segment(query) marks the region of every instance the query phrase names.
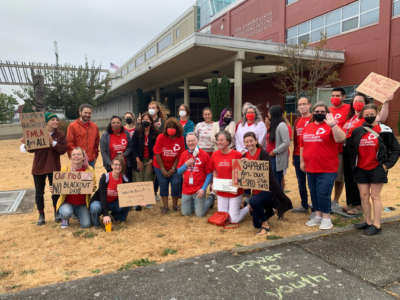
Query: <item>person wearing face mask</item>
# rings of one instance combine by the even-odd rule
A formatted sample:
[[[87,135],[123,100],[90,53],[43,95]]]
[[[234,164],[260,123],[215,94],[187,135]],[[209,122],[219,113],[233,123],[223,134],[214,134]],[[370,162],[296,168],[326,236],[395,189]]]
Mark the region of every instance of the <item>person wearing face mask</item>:
[[[369,235],[374,235],[381,232],[381,222],[382,204],[380,195],[384,184],[388,182],[387,174],[389,169],[393,167],[397,161],[400,153],[400,146],[390,127],[377,122],[378,109],[373,103],[365,105],[360,114],[365,121],[361,126],[354,129],[350,137],[346,142],[351,160],[354,178],[360,192],[362,209],[364,216],[364,223],[354,224],[357,229],[364,230],[364,234]],[[372,215],[370,199],[372,203],[373,219]]]
[[[148,112],[152,118],[155,129],[156,129],[160,132],[162,132],[164,131],[165,123],[165,117],[161,108],[161,104],[157,101],[151,101],[148,105]]]
[[[125,125],[124,128],[129,134],[130,136],[131,139],[133,135],[135,130],[136,125],[135,122],[135,117],[133,113],[131,112],[126,112],[124,116]]]
[[[114,158],[118,155],[123,155],[129,167],[131,167],[129,158],[131,154],[132,149],[131,144],[131,139],[129,134],[122,125],[122,119],[118,116],[112,116],[106,130],[103,134],[100,140],[100,148],[103,160],[103,165],[107,172],[112,172],[111,163]],[[128,178],[132,176],[131,174]]]
[[[261,114],[257,108],[253,104],[248,104],[245,110],[241,123],[237,128],[235,135],[235,142],[236,150],[243,154],[247,151],[244,145],[243,138],[245,133],[250,132],[254,132],[257,138],[258,142],[262,145],[264,141],[267,132],[265,124],[262,120]]]
[[[215,136],[218,132],[223,131],[228,131],[233,138],[235,135],[236,127],[232,117],[233,116],[232,111],[230,108],[226,108],[221,111],[220,117],[218,121],[213,123],[213,127],[212,131],[211,136],[212,141],[214,150],[213,151],[217,150],[217,148]],[[233,140],[230,146],[232,148],[234,147],[235,143]]]
[[[181,125],[183,128],[183,136],[185,140],[187,134],[194,131],[194,125],[193,121],[189,119],[190,115],[190,110],[188,106],[184,104],[183,104],[181,105],[180,105],[178,110],[179,116],[179,121]]]
[[[302,171],[307,173],[307,177],[314,213],[310,219],[306,224],[308,226],[319,226],[321,230],[331,229],[333,225],[330,218],[331,204],[331,194],[338,169],[339,164],[338,155],[338,143],[342,143],[345,139],[345,133],[338,125],[332,114],[330,114],[327,106],[323,102],[316,103],[312,110],[312,117],[303,130],[300,148],[300,167]]]
[[[176,171],[180,156],[184,149],[183,129],[179,122],[174,118],[169,118],[166,122],[164,132],[158,135],[153,151],[154,155],[153,160],[153,165],[160,187],[160,193],[163,204],[161,211],[165,215],[169,210],[168,206],[169,186],[171,184],[171,194],[173,201],[173,210],[178,212],[178,199],[181,194],[181,176]]]

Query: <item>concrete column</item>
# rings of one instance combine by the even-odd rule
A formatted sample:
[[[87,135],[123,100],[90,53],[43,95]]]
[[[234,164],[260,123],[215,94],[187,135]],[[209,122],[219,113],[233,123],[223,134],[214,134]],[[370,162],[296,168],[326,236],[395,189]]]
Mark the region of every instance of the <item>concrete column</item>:
[[[161,98],[160,93],[160,88],[158,88],[160,87],[156,88],[156,101],[160,102]]]
[[[241,118],[242,102],[242,79],[243,65],[243,61],[245,58],[245,52],[243,51],[239,51],[235,60],[234,65],[234,119],[237,123]]]
[[[186,77],[184,80],[184,104],[188,106],[189,106],[190,93],[189,82],[189,81]]]

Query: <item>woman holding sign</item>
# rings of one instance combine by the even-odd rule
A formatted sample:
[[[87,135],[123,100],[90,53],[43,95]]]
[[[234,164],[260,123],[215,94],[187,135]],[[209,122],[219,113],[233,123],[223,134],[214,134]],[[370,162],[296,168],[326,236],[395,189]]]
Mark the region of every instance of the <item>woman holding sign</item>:
[[[73,214],[77,216],[79,220],[81,228],[87,228],[91,226],[89,211],[89,206],[91,194],[70,194],[68,195],[62,194],[59,199],[57,203],[57,210],[59,213],[62,220],[61,224],[61,228],[67,228],[69,225],[69,219]],[[95,173],[93,168],[88,164],[88,160],[87,156],[85,152],[82,148],[78,147],[73,149],[71,153],[71,166],[62,167],[61,172],[89,172],[92,177],[93,185],[94,189],[96,185]]]
[[[32,174],[34,179],[35,189],[35,200],[39,215],[39,219],[36,225],[45,225],[44,202],[44,194],[46,179],[47,176],[50,187],[53,181],[53,172],[61,170],[60,156],[64,154],[67,150],[67,145],[65,136],[62,132],[58,130],[59,122],[58,116],[55,113],[45,112],[45,120],[47,124],[47,128],[49,135],[50,143],[50,147],[41,149],[29,150],[29,152],[34,153],[34,156],[32,168]],[[52,198],[54,210],[55,221],[60,222],[61,220],[56,212],[56,206],[59,195],[52,195]],[[25,141],[26,140],[22,139],[21,152],[26,152]]]
[[[129,179],[124,175],[125,169],[125,162],[123,156],[117,156],[112,161],[111,168],[112,166],[112,171],[101,176],[98,189],[93,196],[91,200],[90,209],[92,224],[97,227],[100,227],[99,216],[102,212],[103,218],[103,224],[108,224],[112,221],[108,212],[110,211],[115,221],[125,222],[130,208],[128,207],[119,207],[117,186],[120,184],[127,183]]]
[[[232,138],[229,132],[225,131],[221,131],[216,136],[217,146],[218,150],[214,152],[211,158],[211,169],[214,173],[213,185],[213,189],[217,191],[218,209],[219,212],[226,212],[229,214],[231,223],[238,223],[245,217],[249,210],[248,206],[241,209],[241,206],[243,190],[232,187],[232,161],[235,159],[241,159],[242,155],[241,153],[230,148]]]
[[[274,209],[276,209],[278,213],[278,217],[281,218],[286,211],[292,208],[291,200],[284,194],[279,183],[274,175],[272,168],[270,166],[269,171],[269,191],[252,190],[252,196],[249,201],[251,214],[253,218],[253,224],[255,228],[259,229],[258,235],[265,235],[270,231],[270,227],[267,220],[274,215]],[[244,144],[247,150],[247,151],[243,158],[249,160],[258,160],[269,161],[268,153],[261,148],[257,141],[256,135],[252,132],[247,132],[244,136]]]

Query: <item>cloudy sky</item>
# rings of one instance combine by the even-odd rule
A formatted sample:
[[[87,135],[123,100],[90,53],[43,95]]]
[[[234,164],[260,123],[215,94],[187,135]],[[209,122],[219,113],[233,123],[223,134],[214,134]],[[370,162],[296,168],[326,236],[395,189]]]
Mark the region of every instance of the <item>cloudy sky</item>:
[[[82,64],[86,55],[89,60],[108,68],[111,62],[121,65],[186,10],[195,4],[195,0],[70,0],[66,1],[48,0],[1,0],[0,17],[0,60],[39,62],[48,63],[55,63],[54,49],[53,42],[57,40],[58,46],[60,63],[76,64]],[[11,91],[10,87],[0,86],[3,92]]]

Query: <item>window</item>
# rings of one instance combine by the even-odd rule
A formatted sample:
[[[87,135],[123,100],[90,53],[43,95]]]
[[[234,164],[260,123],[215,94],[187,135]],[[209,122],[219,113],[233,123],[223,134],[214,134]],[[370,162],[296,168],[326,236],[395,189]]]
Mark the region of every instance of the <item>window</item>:
[[[145,54],[146,58],[146,60],[147,60],[155,56],[156,54],[156,47],[155,45],[151,47],[152,48],[147,49]]]
[[[286,5],[289,5],[296,2],[298,0],[286,0]]]
[[[392,15],[395,16],[400,16],[400,0],[393,0],[393,11]]]
[[[329,38],[348,31],[366,26],[380,22],[379,21],[379,0],[359,0],[330,12],[307,21],[287,29],[287,34],[286,43],[292,45],[305,42],[317,42],[325,35]],[[400,0],[393,0],[393,15],[400,15]]]
[[[132,62],[128,65],[128,73],[134,70],[135,66],[135,64],[136,63]]]
[[[135,62],[136,63],[136,67],[140,66],[141,65],[145,62],[145,57],[146,56],[142,55],[138,57]]]
[[[171,45],[173,40],[172,37],[172,33],[169,33],[169,34],[163,37],[158,43],[158,51],[160,52],[162,51]]]

